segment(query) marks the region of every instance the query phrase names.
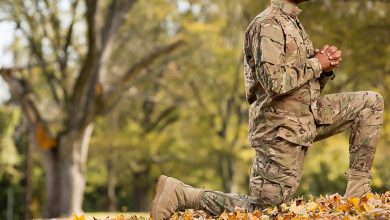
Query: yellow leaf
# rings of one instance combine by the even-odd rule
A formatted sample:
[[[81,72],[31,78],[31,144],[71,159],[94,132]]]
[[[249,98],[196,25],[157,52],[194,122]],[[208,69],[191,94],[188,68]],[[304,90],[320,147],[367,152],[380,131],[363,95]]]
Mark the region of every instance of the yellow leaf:
[[[312,212],[316,211],[318,207],[317,203],[315,202],[310,202],[306,204],[307,211],[308,210]]]
[[[297,214],[302,214],[305,208],[304,205],[298,205],[297,207],[296,202],[293,202],[292,205],[291,205],[289,210],[294,213]]]
[[[339,195],[337,193],[336,195],[330,196],[332,204],[337,207],[338,206],[340,205],[341,199]]]
[[[262,213],[261,211],[257,210],[251,214],[254,215],[252,216],[259,218],[261,218],[263,214]]]
[[[376,208],[372,205],[367,203],[362,203],[363,210],[367,212],[369,212],[373,210],[374,209]]]
[[[42,149],[47,150],[55,147],[56,145],[57,144],[55,139],[53,138],[45,127],[43,123],[39,122],[36,126],[35,131],[35,138],[37,142]]]
[[[349,200],[348,198],[348,203],[357,209],[359,209],[359,203],[360,199],[358,198],[350,198]]]
[[[367,194],[366,195],[367,199],[370,200],[375,198],[375,195],[373,193],[369,193]]]
[[[229,213],[228,216],[228,220],[237,220],[237,216],[236,213]]]
[[[236,217],[238,218],[236,219],[243,220],[249,220],[249,218],[248,213],[247,213],[243,211],[238,211]]]
[[[281,211],[283,212],[287,212],[289,209],[289,207],[284,203],[280,205]]]
[[[84,215],[78,216],[77,215],[73,215],[73,220],[85,220],[85,216]]]
[[[124,215],[117,215],[116,218],[116,220],[125,220],[125,219]]]
[[[189,210],[187,210],[184,215],[183,218],[185,220],[191,220],[193,215]]]
[[[131,216],[130,219],[131,220],[138,220],[138,217],[134,215],[135,216]]]
[[[342,211],[343,212],[347,212],[348,210],[348,206],[344,204],[339,206],[338,206],[336,210],[338,212]]]
[[[179,216],[177,212],[173,214],[169,219],[171,220],[175,220],[179,219]]]
[[[219,216],[218,220],[228,220],[229,218],[229,216],[227,212],[225,211]]]

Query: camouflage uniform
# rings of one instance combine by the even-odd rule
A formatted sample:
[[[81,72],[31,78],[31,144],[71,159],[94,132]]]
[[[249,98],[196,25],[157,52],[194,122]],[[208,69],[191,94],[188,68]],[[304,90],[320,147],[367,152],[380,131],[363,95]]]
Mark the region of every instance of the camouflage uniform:
[[[247,99],[250,104],[249,115],[249,140],[256,152],[256,157],[253,163],[249,187],[251,192],[251,196],[233,194],[211,191],[206,191],[201,200],[201,208],[213,214],[217,215],[225,210],[233,211],[236,206],[250,211],[268,206],[278,205],[291,199],[298,188],[302,175],[304,159],[309,146],[314,142],[339,133],[351,127],[350,146],[350,169],[366,173],[370,171],[379,137],[379,130],[383,120],[384,103],[381,95],[373,92],[354,92],[319,96],[321,92],[329,79],[334,76],[333,72],[323,74],[321,65],[314,55],[315,51],[312,42],[298,19],[301,10],[296,6],[281,0],[272,0],[270,7],[256,17],[249,26],[246,32],[244,49],[245,53],[245,82]]]

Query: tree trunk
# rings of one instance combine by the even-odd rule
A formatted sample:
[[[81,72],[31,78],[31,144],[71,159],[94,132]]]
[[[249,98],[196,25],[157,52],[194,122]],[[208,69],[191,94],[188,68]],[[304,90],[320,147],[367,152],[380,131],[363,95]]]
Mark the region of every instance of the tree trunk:
[[[232,192],[233,183],[234,169],[234,159],[230,157],[232,156],[228,156],[226,157],[221,159],[221,163],[220,166],[222,178],[223,190],[228,193]]]
[[[149,207],[149,203],[148,196],[150,189],[154,187],[150,185],[150,179],[149,181],[150,173],[150,166],[148,163],[143,171],[137,172],[133,174],[133,178],[136,180],[133,186],[133,190],[131,198],[132,206],[131,208],[130,206],[130,211],[147,211]]]
[[[58,217],[60,214],[59,208],[60,190],[60,182],[58,170],[58,163],[59,163],[57,155],[54,151],[50,151],[46,152],[42,152],[41,155],[42,162],[45,173],[46,195],[45,203],[43,213],[43,218],[49,218]]]
[[[113,212],[117,211],[116,210],[116,207],[117,199],[115,190],[117,181],[116,178],[115,162],[114,161],[111,157],[107,162],[107,165],[106,165],[108,177],[107,182],[107,189],[108,207],[108,211]]]
[[[26,180],[25,187],[25,212],[24,219],[26,220],[30,220],[31,218],[31,212],[32,192],[32,169],[33,165],[32,160],[32,145],[31,143],[27,143],[26,146],[26,150],[25,169],[25,176]]]
[[[59,138],[59,144],[57,148],[50,152],[45,152],[42,154],[43,164],[45,169],[47,193],[46,198],[46,203],[44,211],[44,217],[52,218],[62,216],[69,216],[82,213],[82,207],[85,185],[85,172],[86,162],[90,138],[93,130],[93,126],[91,123],[87,128],[80,132],[76,129],[67,133]]]

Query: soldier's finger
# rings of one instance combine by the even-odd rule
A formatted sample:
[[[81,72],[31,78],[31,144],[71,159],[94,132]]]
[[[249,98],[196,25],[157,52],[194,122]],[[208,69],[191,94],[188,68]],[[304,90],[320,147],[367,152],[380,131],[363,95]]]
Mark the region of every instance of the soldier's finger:
[[[340,62],[336,61],[332,61],[331,64],[332,66],[336,66],[340,64]]]
[[[340,54],[338,55],[342,55],[342,51],[340,50],[338,50],[334,52],[333,55]]]
[[[315,53],[320,53],[322,51],[319,49],[315,49]]]
[[[330,61],[331,65],[335,65],[333,64],[336,63],[341,64],[342,62],[342,60],[338,59],[336,60],[332,60]]]
[[[330,46],[327,51],[327,55],[330,56],[339,50],[338,49],[338,48],[334,46]]]
[[[326,55],[330,54],[329,57],[329,59],[334,59],[335,55],[336,57],[340,56],[341,57],[342,56],[342,52],[339,50],[337,50],[337,51],[333,53],[330,52]]]
[[[338,59],[342,57],[341,53],[336,53],[338,52],[335,53],[329,57],[330,60],[334,60]]]
[[[321,51],[322,55],[323,54],[327,51],[330,46],[328,44],[326,45],[325,45]]]

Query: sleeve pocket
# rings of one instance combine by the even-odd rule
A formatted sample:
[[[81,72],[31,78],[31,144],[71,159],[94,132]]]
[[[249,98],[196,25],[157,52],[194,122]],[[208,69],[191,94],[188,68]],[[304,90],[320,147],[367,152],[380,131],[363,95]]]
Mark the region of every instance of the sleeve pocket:
[[[265,37],[270,39],[273,41],[282,45],[284,44],[284,39],[283,32],[281,28],[277,26],[269,24],[268,24],[261,27],[260,36],[261,38]]]
[[[269,63],[274,64],[279,64],[281,59],[284,52],[284,41],[283,32],[281,28],[272,24],[266,24],[261,27],[260,36],[260,51],[261,57],[260,61]]]
[[[283,46],[279,44],[274,42],[271,38],[266,37],[262,37],[261,42],[261,62],[265,62],[273,64],[279,64],[280,62],[281,57],[283,53]]]

